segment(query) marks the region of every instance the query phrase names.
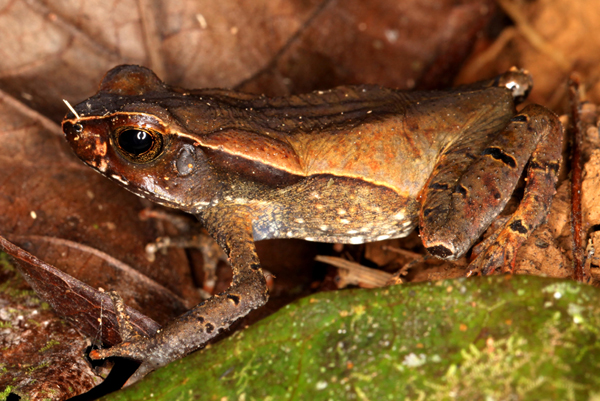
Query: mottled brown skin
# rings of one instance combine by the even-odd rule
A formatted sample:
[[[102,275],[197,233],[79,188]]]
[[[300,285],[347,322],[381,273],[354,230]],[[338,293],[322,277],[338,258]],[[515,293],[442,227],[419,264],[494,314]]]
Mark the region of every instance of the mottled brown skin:
[[[470,272],[490,273],[497,269],[511,270],[518,247],[546,216],[553,195],[561,156],[562,127],[554,113],[534,104],[515,116],[515,101],[525,97],[532,84],[529,75],[516,69],[497,78],[446,91],[426,92],[404,92],[373,86],[344,87],[298,96],[271,99],[221,89],[186,91],[166,86],[150,70],[135,66],[119,66],[107,73],[97,94],[75,107],[78,116],[67,114],[62,127],[76,154],[86,163],[138,195],[196,215],[229,256],[234,273],[231,288],[188,311],[151,338],[135,338],[124,333],[127,341],[115,347],[95,353],[95,357],[122,356],[143,361],[133,380],[158,367],[194,351],[239,318],[267,302],[268,294],[253,241],[271,238],[297,238],[328,242],[361,243],[405,236],[419,223],[423,242],[432,254],[452,261],[465,253],[503,209],[528,161],[526,196],[513,216],[470,267]]]

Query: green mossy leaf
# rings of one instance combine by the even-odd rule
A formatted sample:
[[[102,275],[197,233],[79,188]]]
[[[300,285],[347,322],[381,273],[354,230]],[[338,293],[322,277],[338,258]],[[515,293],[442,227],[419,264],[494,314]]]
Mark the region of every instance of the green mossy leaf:
[[[373,290],[351,290],[317,294],[288,306],[263,321],[211,347],[161,369],[130,388],[111,394],[110,400],[168,399],[173,400],[353,400],[510,400],[555,400],[600,399],[600,290],[570,281],[521,276],[497,276],[391,287]]]

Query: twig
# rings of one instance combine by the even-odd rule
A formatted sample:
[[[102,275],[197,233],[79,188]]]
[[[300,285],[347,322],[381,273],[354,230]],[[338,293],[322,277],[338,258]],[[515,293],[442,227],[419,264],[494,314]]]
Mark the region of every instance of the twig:
[[[408,258],[415,260],[416,259],[422,259],[424,255],[413,252],[405,250],[400,248],[384,245],[381,249],[385,251],[388,251],[396,253],[405,257]]]
[[[385,286],[386,284],[392,276],[392,274],[363,266],[357,263],[353,262],[337,257],[317,255],[314,260],[332,265],[338,268],[338,274],[341,282],[338,287],[342,288],[350,284],[357,285],[364,288],[376,288]]]
[[[581,197],[582,191],[582,174],[581,159],[582,135],[580,109],[581,105],[579,97],[579,81],[576,76],[572,76],[569,85],[569,93],[571,108],[573,137],[573,141],[571,173],[571,223],[573,246],[573,260],[574,266],[573,279],[580,282],[588,281],[584,270],[585,260],[585,253],[583,248],[582,221],[582,201]]]

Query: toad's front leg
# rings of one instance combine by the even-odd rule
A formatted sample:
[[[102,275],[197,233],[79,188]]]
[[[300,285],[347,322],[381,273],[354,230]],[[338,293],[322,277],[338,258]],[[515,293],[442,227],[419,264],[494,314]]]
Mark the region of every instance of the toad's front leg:
[[[227,290],[201,303],[183,315],[176,318],[152,337],[139,338],[133,341],[126,341],[109,349],[95,351],[90,355],[94,360],[115,356],[130,358],[142,362],[139,368],[129,380],[127,384],[132,384],[150,372],[188,354],[201,347],[218,334],[230,327],[233,322],[266,303],[268,295],[265,279],[261,270],[253,239],[251,211],[241,208],[220,207],[211,209],[200,217],[206,228],[228,254],[233,271],[233,277],[231,285]]]

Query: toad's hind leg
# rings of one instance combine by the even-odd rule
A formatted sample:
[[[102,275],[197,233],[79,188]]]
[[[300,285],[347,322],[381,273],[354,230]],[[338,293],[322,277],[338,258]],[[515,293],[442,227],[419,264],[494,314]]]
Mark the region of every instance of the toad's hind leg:
[[[469,269],[471,274],[480,271],[485,275],[501,267],[513,270],[517,250],[535,228],[540,224],[547,214],[553,197],[561,160],[562,144],[562,125],[553,113],[538,105],[530,105],[512,119],[505,129],[492,140],[458,179],[453,187],[446,189],[425,188],[423,199],[423,206],[420,217],[422,239],[429,252],[439,257],[454,260],[463,255],[481,235],[505,206],[517,183],[527,162],[529,162],[524,199],[509,220],[501,229],[495,241],[474,260]],[[451,192],[450,203],[447,212],[429,219],[424,213],[437,205],[431,205],[436,196],[428,197],[428,192],[441,191]]]

